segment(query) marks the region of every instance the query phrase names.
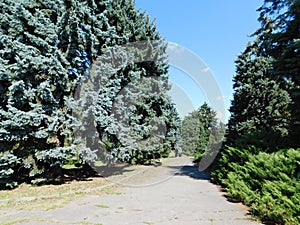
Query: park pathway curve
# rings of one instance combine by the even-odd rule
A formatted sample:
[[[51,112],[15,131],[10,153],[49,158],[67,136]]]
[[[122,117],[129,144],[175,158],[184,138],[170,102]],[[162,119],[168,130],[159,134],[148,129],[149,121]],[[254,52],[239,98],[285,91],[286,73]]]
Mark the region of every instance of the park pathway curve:
[[[35,211],[32,217],[40,217],[38,221],[22,222],[18,224],[44,225],[50,224],[73,224],[116,225],[170,225],[174,224],[183,225],[253,225],[261,223],[253,221],[247,213],[247,208],[241,204],[229,202],[220,191],[218,187],[210,182],[208,175],[200,172],[194,167],[190,158],[182,157],[166,159],[161,165],[150,167],[144,167],[127,176],[121,173],[117,176],[108,177],[114,183],[118,183],[122,186],[116,192],[100,196],[86,195],[73,201],[64,207],[46,211]]]

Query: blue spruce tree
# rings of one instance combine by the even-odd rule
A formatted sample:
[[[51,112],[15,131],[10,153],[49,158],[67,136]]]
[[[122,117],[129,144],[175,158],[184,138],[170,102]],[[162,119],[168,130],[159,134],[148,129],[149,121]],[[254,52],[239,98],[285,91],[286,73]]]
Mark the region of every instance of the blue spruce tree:
[[[117,90],[121,90],[130,83],[144,77],[158,77],[157,82],[163,94],[167,89],[167,65],[165,61],[164,46],[154,24],[150,23],[144,13],[140,13],[135,9],[133,1],[117,1],[105,0],[101,1],[87,0],[80,1],[70,0],[45,1],[29,0],[7,0],[0,3],[0,157],[0,177],[1,187],[14,187],[20,182],[27,182],[38,183],[50,181],[61,175],[61,169],[64,164],[72,162],[82,165],[95,160],[97,156],[95,150],[101,151],[103,142],[115,149],[118,148],[118,157],[125,159],[120,152],[125,152],[126,144],[121,148],[120,141],[104,126],[105,116],[109,117],[111,112],[110,101],[114,102],[117,95]],[[90,87],[95,88],[99,91],[94,99],[77,99],[78,92],[85,83],[91,82],[91,64],[97,61],[99,56],[104,55],[112,48],[132,42],[150,40],[155,43],[153,47],[160,50],[154,51],[156,61],[143,61],[146,51],[137,51],[135,58],[140,57],[137,63],[131,62],[108,73],[112,75],[107,82],[95,82]],[[161,112],[166,123],[167,137],[164,141],[172,148],[176,141],[177,129],[176,114],[173,106],[168,98],[163,95],[154,102],[144,102],[152,107],[152,112]],[[83,135],[76,135],[77,130],[84,131],[86,126],[85,121],[92,114],[95,118],[100,144],[87,132]],[[95,105],[89,110],[84,110],[84,105],[88,106]],[[87,100],[95,100],[91,105]],[[79,117],[76,111],[83,112]],[[111,156],[114,151],[109,151]]]

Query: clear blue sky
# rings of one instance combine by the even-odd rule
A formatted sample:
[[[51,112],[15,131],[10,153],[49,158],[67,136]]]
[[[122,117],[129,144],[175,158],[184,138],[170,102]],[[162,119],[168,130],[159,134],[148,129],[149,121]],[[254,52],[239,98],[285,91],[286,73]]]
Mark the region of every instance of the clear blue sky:
[[[260,25],[257,21],[258,13],[256,10],[262,5],[263,0],[183,0],[136,0],[136,7],[142,11],[146,11],[151,19],[156,19],[156,24],[158,29],[167,42],[172,42],[184,47],[195,53],[209,67],[220,87],[225,103],[226,109],[230,108],[230,101],[233,95],[232,82],[233,76],[235,72],[235,66],[234,62],[236,58],[244,49],[247,43],[252,39],[248,36],[255,31]],[[178,102],[178,110],[182,116],[188,112],[199,107],[206,100],[205,95],[193,81],[176,69],[171,67],[170,72],[170,78],[175,87],[172,94],[175,100],[184,94],[186,95],[182,103]],[[226,113],[225,119],[229,118],[229,113]],[[177,85],[181,87],[176,89]]]

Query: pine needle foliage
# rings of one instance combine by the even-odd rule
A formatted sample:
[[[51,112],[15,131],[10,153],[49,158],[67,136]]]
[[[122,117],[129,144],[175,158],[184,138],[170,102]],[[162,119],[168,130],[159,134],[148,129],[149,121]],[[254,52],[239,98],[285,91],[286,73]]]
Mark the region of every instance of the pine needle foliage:
[[[299,29],[300,1],[278,0],[265,0],[263,6],[259,9],[261,26],[253,35],[256,39],[247,45],[246,49],[236,60],[236,73],[234,79],[234,98],[230,109],[231,115],[228,126],[227,139],[219,155],[216,168],[212,175],[213,180],[225,186],[230,197],[243,202],[251,207],[252,212],[264,221],[279,224],[300,224],[299,194],[300,192],[299,147],[299,77],[300,62]]]
[[[69,163],[84,165],[93,161],[99,156],[102,149],[98,142],[94,142],[93,149],[89,143],[93,137],[86,135],[78,137],[75,131],[84,130],[86,118],[92,115],[95,119],[98,132],[98,139],[103,136],[108,137],[102,141],[112,148],[119,147],[115,156],[120,158],[124,161],[131,160],[135,153],[129,157],[125,157],[119,152],[131,152],[126,150],[129,145],[120,145],[119,140],[109,135],[109,129],[101,130],[103,120],[111,113],[108,102],[115,100],[117,91],[122,89],[128,84],[144,77],[157,77],[157,83],[160,89],[161,96],[151,96],[147,99],[140,99],[139,103],[152,118],[156,118],[160,112],[163,116],[158,116],[165,123],[167,137],[163,143],[164,147],[159,146],[150,154],[159,153],[156,157],[166,155],[176,143],[179,123],[177,113],[169,99],[164,93],[168,90],[167,77],[167,66],[164,53],[165,46],[154,24],[147,19],[147,15],[138,11],[134,7],[134,2],[130,0],[103,0],[99,1],[91,0],[47,0],[43,1],[35,0],[6,0],[0,2],[0,156],[0,176],[1,188],[16,186],[19,182],[46,183],[62,175],[61,170],[62,166]],[[75,96],[83,82],[90,82],[92,65],[112,48],[137,41],[149,42],[154,41],[157,55],[149,61],[140,60],[110,72],[113,76],[101,87],[93,86],[97,91],[93,108],[98,110],[84,110],[84,105],[91,105],[86,98],[80,102]],[[149,154],[140,156],[139,162],[145,162]],[[78,118],[73,112],[79,109],[83,112]],[[140,110],[136,115],[148,116]],[[99,114],[102,105],[106,109]],[[109,150],[110,156],[114,153]],[[76,107],[81,102],[81,107]],[[109,92],[111,96],[107,98]]]

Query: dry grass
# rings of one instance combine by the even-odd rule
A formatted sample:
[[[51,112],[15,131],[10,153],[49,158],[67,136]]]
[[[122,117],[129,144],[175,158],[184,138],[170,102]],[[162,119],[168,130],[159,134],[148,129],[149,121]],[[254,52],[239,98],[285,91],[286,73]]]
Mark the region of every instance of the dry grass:
[[[20,210],[31,210],[35,209],[50,210],[62,207],[69,203],[75,199],[88,194],[91,195],[116,194],[118,195],[123,194],[116,189],[122,186],[122,182],[118,182],[127,177],[130,177],[135,174],[139,174],[140,172],[148,169],[148,167],[140,166],[121,166],[120,168],[116,168],[116,171],[113,171],[109,174],[108,179],[97,177],[81,181],[76,181],[76,180],[57,185],[46,185],[38,186],[26,184],[21,184],[18,188],[11,190],[4,190],[0,191],[0,210],[8,210],[13,208]],[[161,162],[169,161],[174,159],[163,159]]]
[[[71,181],[71,182],[59,185],[50,185],[36,186],[25,184],[20,185],[17,189],[11,190],[0,191],[0,210],[14,208],[21,210],[29,210],[36,209],[49,210],[65,206],[67,204],[76,198],[81,197],[87,194],[93,194],[97,195],[108,194],[119,194],[116,190],[116,185],[114,186],[107,180],[103,178],[95,178],[87,181]]]

